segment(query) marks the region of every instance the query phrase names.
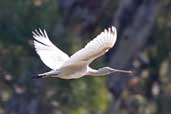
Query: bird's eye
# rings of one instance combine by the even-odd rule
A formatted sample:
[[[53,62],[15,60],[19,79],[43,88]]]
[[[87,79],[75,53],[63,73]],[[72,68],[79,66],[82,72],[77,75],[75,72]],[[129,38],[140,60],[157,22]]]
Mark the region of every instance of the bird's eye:
[[[108,52],[109,50],[110,49],[106,49],[105,52]]]

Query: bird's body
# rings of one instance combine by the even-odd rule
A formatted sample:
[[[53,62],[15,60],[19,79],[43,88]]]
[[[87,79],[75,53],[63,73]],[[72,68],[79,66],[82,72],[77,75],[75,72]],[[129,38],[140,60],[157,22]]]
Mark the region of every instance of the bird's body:
[[[98,35],[96,38],[91,41],[83,48],[75,53],[70,57],[62,51],[55,46],[49,39],[45,30],[43,31],[39,29],[39,31],[35,30],[33,33],[34,40],[34,44],[36,51],[40,57],[43,62],[50,68],[53,69],[50,71],[45,73],[39,74],[35,77],[33,78],[52,77],[56,77],[64,79],[73,79],[80,78],[80,77],[88,75],[97,76],[105,75],[116,72],[131,73],[131,71],[120,70],[114,69],[107,67],[101,68],[98,70],[93,69],[89,67],[89,65],[92,61],[101,56],[105,54],[109,49],[113,47],[116,41],[116,35],[117,37],[116,28],[112,27]]]
[[[86,75],[87,72],[89,68],[88,66],[81,63],[82,64],[78,63],[80,64],[76,64],[64,66],[59,69],[50,71],[53,72],[49,75],[48,76],[52,77],[56,77],[64,79],[73,79],[82,77],[82,76]]]

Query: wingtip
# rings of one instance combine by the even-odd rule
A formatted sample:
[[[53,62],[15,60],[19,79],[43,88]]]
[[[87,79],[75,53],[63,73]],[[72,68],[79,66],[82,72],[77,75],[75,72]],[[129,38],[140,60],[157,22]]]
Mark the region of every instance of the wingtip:
[[[112,32],[116,33],[116,27],[112,26]]]
[[[117,32],[116,27],[114,26],[112,26],[106,29],[104,29],[104,33],[108,33],[108,32],[116,34]]]

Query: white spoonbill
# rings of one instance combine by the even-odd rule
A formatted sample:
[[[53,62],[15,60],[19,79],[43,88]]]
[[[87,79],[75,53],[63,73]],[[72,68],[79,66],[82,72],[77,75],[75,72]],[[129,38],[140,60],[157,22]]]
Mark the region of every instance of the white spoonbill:
[[[102,32],[95,38],[86,45],[86,46],[75,53],[70,57],[65,53],[55,46],[49,39],[47,34],[45,30],[36,30],[33,32],[34,42],[34,46],[37,53],[38,54],[45,65],[46,65],[53,70],[50,71],[45,73],[39,74],[38,75],[33,77],[33,78],[37,78],[54,77],[65,79],[74,79],[79,78],[85,76],[100,76],[107,75],[109,74],[118,72],[123,73],[127,73],[129,74],[133,72],[131,71],[121,70],[115,69],[108,67],[104,67],[97,70],[90,68],[89,64],[94,60],[99,57],[105,54],[109,49],[113,47],[116,41],[117,33],[115,26],[110,28],[106,29]]]

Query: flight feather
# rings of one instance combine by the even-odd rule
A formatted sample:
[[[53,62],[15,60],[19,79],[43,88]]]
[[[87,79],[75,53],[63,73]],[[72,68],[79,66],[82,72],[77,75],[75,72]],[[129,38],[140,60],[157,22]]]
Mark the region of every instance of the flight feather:
[[[37,53],[40,57],[44,64],[48,66],[50,68],[54,70],[60,68],[63,64],[63,63],[69,59],[69,56],[54,45],[49,39],[47,34],[45,30],[43,30],[43,31],[39,29],[40,30],[36,30],[32,32],[33,34],[34,42],[34,46]]]
[[[91,41],[83,48],[72,55],[64,64],[64,65],[69,64],[73,64],[77,62],[83,61],[87,61],[88,64],[92,62],[95,59],[105,54],[109,49],[113,47],[116,41],[117,34],[116,29],[115,27],[110,27],[112,28],[106,29],[102,32],[95,38]]]

